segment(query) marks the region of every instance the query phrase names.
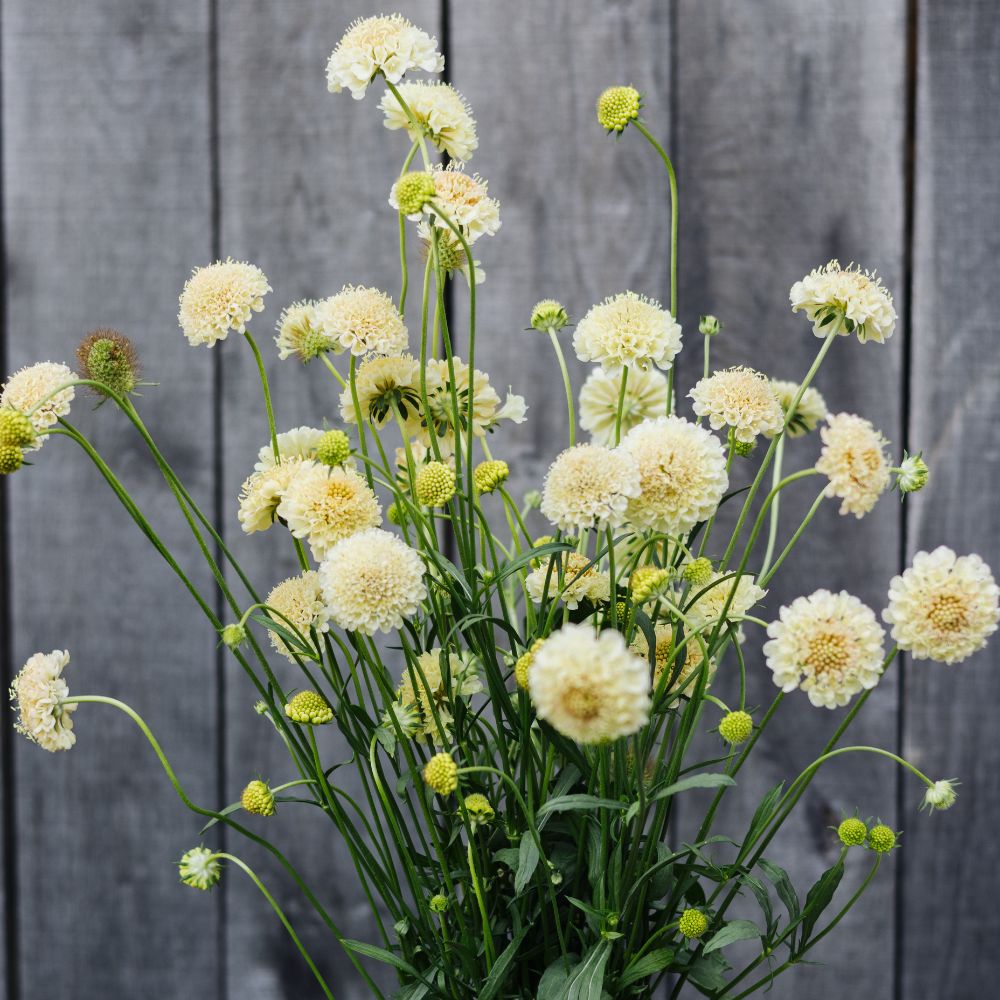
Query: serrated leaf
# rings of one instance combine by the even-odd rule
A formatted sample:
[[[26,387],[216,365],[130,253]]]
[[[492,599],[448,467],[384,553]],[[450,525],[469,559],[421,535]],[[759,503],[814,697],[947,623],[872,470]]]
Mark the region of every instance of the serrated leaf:
[[[749,920],[733,920],[726,924],[707,941],[703,949],[703,954],[709,954],[738,941],[762,937],[761,933],[756,924]]]
[[[519,896],[530,881],[533,876],[539,860],[539,852],[533,837],[525,832],[520,842],[518,852],[518,865],[514,883],[514,890],[515,896]]]
[[[674,958],[675,952],[668,948],[661,948],[652,951],[645,955],[633,960],[625,969],[618,981],[618,987],[620,991],[633,983],[654,975],[668,967]]]

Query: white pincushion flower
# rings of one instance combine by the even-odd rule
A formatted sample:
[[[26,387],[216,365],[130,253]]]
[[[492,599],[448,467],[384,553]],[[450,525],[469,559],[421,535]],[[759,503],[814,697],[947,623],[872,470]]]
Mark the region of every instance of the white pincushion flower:
[[[355,387],[358,405],[356,411],[353,393],[349,384],[342,392],[340,400],[341,417],[346,423],[357,424],[357,409],[363,418],[379,429],[394,419],[393,408],[397,407],[407,429],[408,436],[418,434],[420,427],[420,411],[421,399],[419,362],[407,353],[399,356],[367,358],[357,369],[355,375]]]
[[[363,98],[368,87],[377,74],[382,73],[389,82],[397,84],[408,71],[418,69],[428,72],[442,72],[445,58],[437,51],[437,40],[415,26],[398,13],[355,20],[338,43],[327,63],[328,90],[334,94],[349,88],[354,99],[359,100]]]
[[[311,459],[315,456],[316,448],[326,432],[324,430],[307,426],[302,426],[276,434],[278,449],[282,463],[290,459]],[[273,446],[269,443],[259,449],[257,462],[254,467],[255,471],[262,472],[273,468],[279,463],[275,461]]]
[[[648,722],[650,707],[650,681],[648,664],[628,649],[621,634],[610,629],[597,634],[590,626],[567,624],[547,638],[537,650],[528,669],[528,689],[538,716],[563,735],[580,743],[597,744],[615,740],[635,733]]]
[[[407,329],[390,296],[374,288],[346,285],[339,293],[319,302],[315,305],[317,321],[328,336],[356,356],[368,354],[399,355],[407,348]]]
[[[75,380],[78,376],[64,364],[49,362],[40,362],[20,369],[8,378],[0,393],[0,407],[9,407],[26,415],[42,400],[67,382]],[[75,393],[75,387],[69,386],[58,391],[43,403],[30,416],[31,423],[37,435],[33,443],[24,447],[25,451],[37,450],[45,440],[40,432],[53,425],[61,417],[68,416]]]
[[[294,302],[283,310],[277,324],[277,335],[275,339],[280,359],[284,360],[291,356],[297,356],[304,364],[326,351],[341,352],[343,348],[338,339],[330,335],[323,326],[317,310],[317,302],[310,300]]]
[[[434,182],[435,191],[434,200],[454,225],[458,227],[470,245],[484,235],[493,235],[500,229],[499,202],[489,196],[487,182],[477,174],[471,176],[453,163],[445,168],[436,165],[430,172]],[[435,214],[431,204],[425,204],[423,211],[433,222],[436,227],[448,235],[452,232],[446,221]],[[388,203],[395,209],[399,210],[394,183]],[[420,213],[412,218],[421,219]]]
[[[793,312],[804,310],[813,327],[816,336],[823,338],[835,332],[846,336],[855,331],[862,344],[869,339],[882,344],[894,333],[896,317],[892,297],[874,272],[863,271],[854,265],[842,268],[836,259],[816,269],[792,286],[789,296]]]
[[[546,474],[542,496],[541,513],[556,526],[568,532],[623,524],[629,499],[637,497],[640,491],[639,469],[631,455],[622,449],[612,449],[585,443],[563,451],[554,461]]]
[[[580,360],[600,363],[607,372],[617,374],[624,367],[646,369],[652,364],[661,369],[669,369],[682,346],[681,328],[672,315],[655,300],[628,291],[608,298],[591,308],[579,323],[574,334],[573,345]]]
[[[745,615],[766,596],[767,591],[758,586],[753,575],[744,573],[737,579],[727,574],[715,572],[709,582],[701,586],[691,585],[690,596],[698,595],[686,612],[686,617],[691,627],[701,630],[714,627],[721,615],[731,592],[733,596],[726,614],[727,619],[738,618]]]
[[[308,570],[297,576],[286,579],[271,590],[265,603],[277,613],[276,620],[285,629],[297,629],[308,644],[310,640],[310,631],[314,629],[321,633],[329,630],[327,609],[323,598],[319,575],[316,571]],[[279,634],[269,630],[270,643],[281,655],[294,662],[293,651]]]
[[[883,630],[877,621],[874,612],[855,597],[844,591],[836,594],[826,590],[819,590],[807,597],[799,597],[789,606],[780,608],[779,619],[768,626],[769,639],[763,646],[767,665],[773,673],[774,683],[787,693],[797,688],[807,692],[810,702],[817,707],[835,708],[846,705],[854,695],[877,684],[883,669]]]
[[[828,410],[824,399],[817,389],[811,386],[806,389],[788,422],[785,432],[787,436],[793,438],[802,436],[816,429],[818,425],[828,417]],[[788,414],[799,388],[799,383],[791,381],[771,379],[771,388],[784,414]],[[774,436],[768,433],[768,437]]]
[[[622,442],[622,447],[631,454],[639,466],[641,494],[628,504],[628,520],[639,528],[672,533],[684,533],[714,513],[728,486],[725,454],[721,443],[711,432],[678,416],[673,415],[642,423],[631,429]]]
[[[829,417],[826,425],[820,430],[823,447],[815,468],[829,479],[826,496],[841,498],[840,514],[853,513],[858,519],[871,510],[890,484],[890,468],[884,449],[889,443],[869,421],[857,415],[842,413]]]
[[[263,272],[252,264],[228,259],[195,269],[180,294],[178,321],[189,343],[193,345],[203,344],[209,347],[226,338],[230,330],[243,333],[254,312],[261,312],[264,307],[264,296],[272,290]]]
[[[69,652],[55,650],[47,654],[37,653],[30,657],[11,684],[9,695],[13,707],[17,714],[15,729],[36,744],[51,752],[70,749],[76,743],[71,715],[77,708],[76,704],[62,704],[69,696],[68,687],[61,674],[70,661]]]
[[[580,426],[590,434],[595,444],[610,445],[614,442],[621,383],[620,376],[612,377],[601,368],[595,368],[588,377],[579,394]],[[667,377],[654,368],[644,370],[637,368],[629,370],[622,410],[621,431],[622,435],[644,420],[665,414],[667,401]]]
[[[998,602],[1000,591],[988,566],[978,554],[959,556],[949,548],[942,546],[931,552],[922,551],[916,554],[910,567],[890,582],[888,608],[882,613],[883,620],[892,626],[891,636],[900,648],[910,652],[914,659],[930,659],[950,664],[960,662],[984,646],[988,637],[996,631],[1000,617]]]
[[[784,415],[766,376],[750,368],[734,367],[699,380],[689,394],[696,415],[707,418],[714,431],[726,426],[732,428],[737,441],[748,443],[753,441],[758,434],[773,436],[781,431],[784,421]]]
[[[243,531],[248,534],[267,530],[274,523],[278,507],[290,482],[302,460],[294,458],[287,458],[282,463],[251,474],[241,487],[238,516]]]
[[[528,594],[536,603],[540,603],[545,594],[550,600],[558,597],[572,611],[584,600],[594,603],[610,600],[610,579],[608,574],[600,571],[586,555],[573,552],[561,552],[558,562],[555,557],[545,561],[528,576],[525,582]],[[560,565],[563,575],[561,584],[559,573]]]
[[[477,673],[475,659],[464,659],[456,653],[448,654],[449,682],[445,682],[441,664],[442,649],[436,648],[419,655],[415,666],[404,666],[397,692],[398,703],[404,707],[413,707],[416,711],[416,718],[412,722],[406,735],[430,738],[437,745],[443,744],[450,733],[453,721],[453,706],[457,698],[468,698],[482,691],[483,685]]]
[[[374,528],[362,531],[343,540],[332,548],[320,567],[323,592],[332,621],[340,628],[372,635],[378,630],[385,632],[402,627],[404,619],[414,616],[427,595],[424,579],[424,566],[417,552],[389,532]]]
[[[446,83],[421,81],[401,84],[398,90],[413,116],[423,129],[425,134],[439,150],[447,153],[453,160],[464,161],[469,159],[478,145],[475,122],[466,99],[452,86]],[[420,136],[393,93],[387,89],[381,100],[380,106],[385,115],[384,127],[391,130],[406,129],[412,141],[416,142]]]
[[[295,537],[307,539],[315,559],[322,560],[330,548],[343,539],[365,529],[376,528],[382,523],[381,504],[363,477],[356,472],[342,467],[330,467],[314,461],[299,462],[282,496],[277,513]]]

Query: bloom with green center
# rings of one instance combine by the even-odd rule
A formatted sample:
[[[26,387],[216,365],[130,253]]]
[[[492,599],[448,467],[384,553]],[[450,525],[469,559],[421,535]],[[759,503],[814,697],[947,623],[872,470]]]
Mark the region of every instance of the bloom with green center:
[[[316,445],[315,454],[315,460],[325,465],[333,467],[343,465],[350,456],[351,450],[349,439],[346,433],[340,430],[334,429],[325,432]]]
[[[422,213],[425,203],[436,196],[436,188],[434,178],[431,173],[422,171],[412,171],[405,174],[397,180],[393,190],[394,198],[400,212],[407,216],[418,216]]]
[[[275,815],[275,801],[273,793],[267,784],[261,780],[253,780],[246,786],[241,794],[241,805],[244,810],[253,815],[268,817]]]
[[[751,715],[743,710],[728,713],[720,722],[718,730],[721,737],[732,746],[737,746],[746,742],[753,733],[753,721]]]
[[[444,507],[456,493],[456,478],[455,471],[447,464],[437,461],[431,461],[422,466],[417,473],[414,483],[414,494],[418,502],[429,507]]]
[[[693,908],[686,908],[678,920],[678,929],[685,938],[692,939],[697,939],[704,935],[708,928],[708,919],[700,910]]]
[[[533,308],[530,319],[530,326],[535,330],[545,333],[557,332],[569,323],[569,317],[567,311],[558,301],[551,299],[545,299],[538,302]]]
[[[477,465],[473,473],[474,484],[479,494],[489,494],[498,489],[509,477],[510,472],[508,464],[502,460],[486,460]]]
[[[432,756],[423,770],[423,777],[425,782],[433,791],[442,796],[446,796],[454,791],[458,785],[457,774],[458,770],[457,765],[452,756],[445,751]]]
[[[220,861],[216,853],[205,847],[201,846],[187,851],[182,857],[179,864],[179,872],[181,880],[184,884],[203,891],[207,891],[215,886],[221,878],[222,868]]]
[[[864,845],[869,833],[867,825],[858,817],[851,817],[842,821],[836,830],[841,843],[848,847]]]
[[[295,694],[285,706],[285,715],[296,723],[307,725],[321,725],[331,722],[333,718],[333,712],[332,708],[325,698],[317,692],[307,690]]]
[[[868,835],[868,847],[877,853],[882,854],[888,853],[896,846],[897,840],[897,835],[891,828],[884,824],[880,823],[870,829]]]
[[[608,131],[621,133],[630,122],[637,119],[641,108],[642,100],[641,96],[635,88],[628,86],[612,86],[603,91],[597,100],[596,111],[599,124]]]

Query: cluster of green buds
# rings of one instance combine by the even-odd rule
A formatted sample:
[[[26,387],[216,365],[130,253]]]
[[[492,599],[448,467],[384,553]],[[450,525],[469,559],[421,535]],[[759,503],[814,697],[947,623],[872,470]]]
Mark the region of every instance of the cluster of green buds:
[[[350,441],[346,433],[337,429],[330,429],[325,432],[318,442],[314,453],[316,461],[331,467],[341,466],[347,461],[351,453]]]
[[[6,405],[0,409],[0,474],[10,474],[17,471],[24,463],[24,450],[35,444],[36,434],[32,421],[24,414]]]
[[[899,833],[877,819],[875,825],[869,826],[871,821],[865,822],[856,815],[844,819],[837,828],[837,834],[844,847],[864,846],[875,853],[884,854],[891,852],[898,844]]]
[[[399,211],[404,215],[411,216],[420,215],[426,203],[435,197],[436,189],[434,178],[430,172],[422,171],[411,171],[400,177],[395,186],[395,197]]]
[[[454,497],[456,490],[456,475],[454,469],[448,464],[438,461],[432,461],[421,466],[414,479],[413,493],[417,501],[422,505],[433,508],[444,507]]]
[[[325,698],[316,691],[307,690],[299,692],[293,696],[285,706],[285,714],[292,721],[302,725],[320,725],[330,723],[333,718],[333,709]]]

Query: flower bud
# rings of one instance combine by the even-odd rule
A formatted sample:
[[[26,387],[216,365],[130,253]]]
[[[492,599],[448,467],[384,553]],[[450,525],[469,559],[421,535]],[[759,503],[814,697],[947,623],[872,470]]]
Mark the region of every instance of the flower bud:
[[[922,806],[930,811],[939,810],[943,811],[952,807],[958,797],[954,787],[958,784],[954,779],[946,779],[934,782],[925,793]]]
[[[246,786],[241,794],[241,804],[243,809],[250,814],[266,817],[274,816],[276,810],[274,796],[268,785],[260,780],[253,780]]]
[[[753,723],[751,715],[743,710],[728,713],[720,722],[718,730],[721,737],[732,746],[737,746],[746,742],[753,733]]]
[[[35,443],[36,435],[34,427],[29,417],[22,413],[8,406],[0,407],[0,447],[15,446],[20,449],[28,448]]]
[[[229,648],[234,650],[240,646],[247,638],[246,628],[238,623],[232,623],[225,626],[221,632],[222,642]]]
[[[447,464],[437,461],[432,461],[422,466],[417,473],[414,482],[414,495],[418,502],[429,507],[444,507],[456,493],[456,478],[454,470]]]
[[[434,178],[429,172],[411,171],[399,178],[394,187],[395,200],[399,210],[404,215],[413,216],[421,213],[426,202],[435,197],[436,191]]]
[[[545,299],[538,302],[534,307],[531,314],[530,323],[531,328],[544,333],[556,332],[566,326],[569,322],[569,317],[567,311],[558,301],[551,299]]]
[[[888,853],[896,846],[897,840],[897,835],[890,827],[880,823],[870,829],[868,835],[868,848],[880,854]]]
[[[711,581],[713,570],[711,561],[706,557],[700,557],[688,563],[684,568],[682,575],[684,580],[696,587],[702,587]]]
[[[333,718],[333,709],[323,696],[314,691],[307,690],[295,694],[285,706],[285,713],[288,718],[300,724],[313,725],[321,725],[331,722]]]
[[[678,922],[678,929],[685,938],[692,939],[699,939],[708,930],[708,919],[700,910],[693,908],[688,908],[683,911]]]
[[[847,846],[859,846],[865,843],[869,832],[865,823],[857,816],[844,819],[837,828],[837,833],[841,843]]]
[[[348,435],[341,430],[333,429],[325,432],[316,446],[315,455],[316,461],[332,467],[341,465],[349,458],[351,451]]]
[[[643,566],[636,569],[631,575],[629,581],[629,587],[634,605],[640,605],[656,597],[662,596],[667,591],[672,573],[669,569],[653,566]]]
[[[721,322],[713,315],[709,314],[700,316],[699,325],[699,331],[702,335],[709,336],[715,336],[721,331]]]
[[[731,447],[735,455],[742,457],[748,457],[754,450],[756,446],[756,440],[746,441],[742,441],[731,437]]]
[[[446,896],[440,893],[432,896],[428,902],[429,909],[435,913],[442,914],[446,912],[448,908],[448,900]]]
[[[904,455],[897,476],[896,487],[902,495],[921,490],[926,485],[929,475],[928,467],[920,454],[913,456]]]
[[[635,88],[628,86],[612,86],[603,91],[597,100],[596,111],[599,124],[609,132],[622,132],[629,123],[637,119],[642,105],[642,97]]]
[[[449,753],[443,751],[431,757],[424,769],[423,774],[424,781],[433,791],[442,796],[446,796],[455,790],[458,786],[457,773],[457,764]]]
[[[509,465],[503,460],[489,460],[480,463],[475,469],[473,475],[476,490],[481,494],[489,494],[499,488],[509,477]]]
[[[14,473],[23,465],[23,451],[19,446],[11,444],[0,444],[0,475],[5,475]]]
[[[473,832],[479,825],[491,822],[495,817],[495,812],[486,796],[479,793],[473,793],[465,797],[465,808],[469,816]]]
[[[127,337],[112,329],[97,329],[88,334],[77,348],[76,356],[82,377],[101,383],[116,395],[123,397],[134,391],[139,382],[140,369],[134,345]],[[108,396],[108,392],[100,386],[90,386],[97,395]]]
[[[216,885],[221,878],[222,868],[219,858],[214,852],[202,846],[186,851],[179,863],[179,872],[181,881],[185,884],[203,891],[207,891]]]

